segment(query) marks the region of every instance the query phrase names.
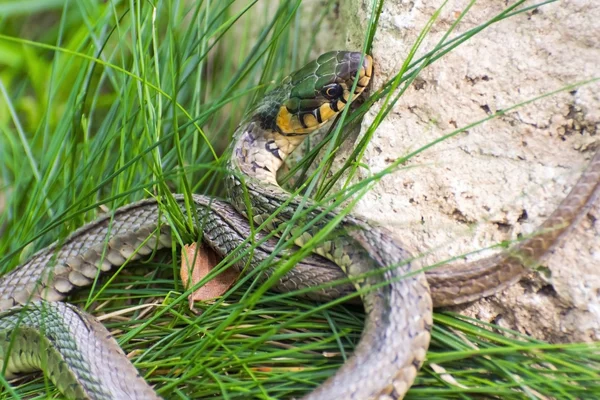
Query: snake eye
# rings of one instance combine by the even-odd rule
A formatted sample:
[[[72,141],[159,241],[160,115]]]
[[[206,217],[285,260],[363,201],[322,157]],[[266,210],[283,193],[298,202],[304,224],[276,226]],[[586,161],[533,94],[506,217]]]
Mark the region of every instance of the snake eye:
[[[341,85],[337,83],[332,83],[334,84],[329,84],[324,86],[321,90],[321,94],[326,98],[330,100],[339,98],[343,93],[343,89]]]

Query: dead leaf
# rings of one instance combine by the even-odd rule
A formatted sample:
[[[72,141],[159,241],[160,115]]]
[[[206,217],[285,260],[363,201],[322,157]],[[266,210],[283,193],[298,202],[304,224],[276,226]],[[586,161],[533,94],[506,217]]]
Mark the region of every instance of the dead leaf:
[[[200,247],[197,251],[197,244],[193,243],[182,248],[182,259],[180,271],[181,277],[185,288],[193,287],[200,281],[217,265],[219,261],[215,252],[208,247]],[[210,300],[220,296],[230,288],[237,278],[238,274],[233,268],[229,268],[218,275],[201,287],[196,290],[188,297],[190,304],[190,309],[192,309],[193,302]]]

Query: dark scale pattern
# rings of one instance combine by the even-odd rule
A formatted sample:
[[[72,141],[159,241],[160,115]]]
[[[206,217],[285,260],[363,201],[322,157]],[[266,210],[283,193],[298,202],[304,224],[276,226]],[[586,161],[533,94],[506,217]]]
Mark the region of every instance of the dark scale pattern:
[[[52,301],[61,300],[76,287],[87,286],[95,276],[98,269],[105,271],[116,265],[122,265],[127,258],[136,259],[151,252],[155,244],[159,248],[171,244],[167,237],[157,240],[151,240],[139,249],[137,254],[133,254],[136,246],[141,246],[142,241],[155,229],[158,217],[157,208],[154,202],[143,201],[120,209],[115,213],[113,218],[108,214],[74,232],[62,243],[56,243],[36,253],[24,264],[3,277],[0,281],[0,311],[18,304],[23,304],[42,297]],[[86,240],[79,240],[84,236]]]
[[[131,398],[152,400],[158,398],[154,392],[137,373],[134,367],[127,360],[126,356],[104,326],[89,315],[66,303],[40,301],[29,305],[21,309],[4,312],[0,319],[0,337],[7,340],[0,341],[1,358],[0,365],[6,361],[8,344],[12,341],[12,345],[7,372],[8,377],[15,373],[44,368],[51,379],[61,391],[73,398],[114,399],[126,399]]]

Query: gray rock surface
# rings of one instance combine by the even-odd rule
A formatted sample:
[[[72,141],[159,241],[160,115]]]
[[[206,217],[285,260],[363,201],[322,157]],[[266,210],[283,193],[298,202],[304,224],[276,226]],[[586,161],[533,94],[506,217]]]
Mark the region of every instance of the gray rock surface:
[[[551,213],[577,180],[595,149],[600,146],[600,84],[596,82],[541,99],[441,143],[410,160],[408,169],[402,169],[384,179],[361,200],[355,212],[391,227],[413,254],[424,254],[425,265],[478,250],[531,233]],[[376,132],[363,160],[371,170],[361,169],[355,180],[367,177],[386,167],[395,160],[445,134],[523,101],[593,77],[600,77],[600,5],[586,0],[553,3],[497,23],[471,39],[424,70]],[[505,292],[459,308],[461,313],[552,341],[588,341],[600,338],[600,200],[558,247],[544,259],[542,267]],[[372,51],[376,66],[374,87],[378,88],[396,74],[420,31],[442,2],[407,1],[385,1]],[[339,9],[340,19],[333,29],[343,48],[360,49],[369,19],[370,1],[342,1]],[[420,50],[421,54],[433,47],[468,3],[456,0],[446,5]],[[453,36],[486,21],[505,8],[505,1],[476,3]],[[362,130],[371,123],[381,104],[375,104],[365,119]],[[491,254],[491,250],[472,255],[471,260]],[[351,142],[340,158],[340,163],[350,153]]]

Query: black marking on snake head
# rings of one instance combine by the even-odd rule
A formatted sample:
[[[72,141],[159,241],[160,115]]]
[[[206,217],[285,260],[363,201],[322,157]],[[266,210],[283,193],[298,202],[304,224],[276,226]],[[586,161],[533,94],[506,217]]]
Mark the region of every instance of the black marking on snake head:
[[[323,123],[322,117],[321,115],[320,108],[317,108],[314,112],[315,117],[320,124]]]
[[[330,104],[331,109],[335,112],[339,112],[339,110],[337,106],[337,99],[333,101]],[[320,115],[320,110],[319,113]]]
[[[308,129],[308,126],[306,124],[304,119],[306,115],[311,114],[309,113],[298,114],[298,118],[301,124],[304,129]]]
[[[266,150],[268,151],[281,161],[282,159],[279,153],[279,148],[275,142],[276,141],[271,140],[269,141],[267,141],[265,145]]]

